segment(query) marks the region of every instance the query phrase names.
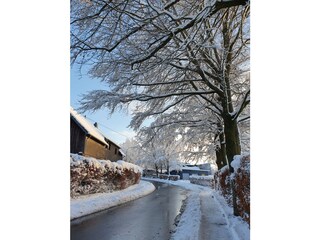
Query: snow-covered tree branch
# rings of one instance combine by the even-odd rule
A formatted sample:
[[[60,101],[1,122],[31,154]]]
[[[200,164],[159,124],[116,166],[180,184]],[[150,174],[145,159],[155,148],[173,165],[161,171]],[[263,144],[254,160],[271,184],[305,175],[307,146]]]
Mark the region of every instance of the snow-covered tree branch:
[[[74,63],[90,66],[89,75],[108,84],[110,91],[101,90],[91,91],[82,98],[80,111],[93,111],[103,108],[109,109],[111,113],[117,109],[128,108],[131,102],[137,103],[130,126],[137,130],[141,129],[143,122],[152,116],[154,123],[144,128],[143,133],[161,134],[164,130],[180,135],[187,139],[193,138],[206,143],[210,147],[196,149],[204,149],[210,154],[214,151],[222,151],[231,162],[234,155],[241,155],[241,145],[238,121],[239,116],[248,117],[249,93],[249,81],[246,76],[249,71],[249,53],[250,49],[249,24],[250,6],[247,0],[206,1],[181,1],[177,0],[167,1],[131,1],[125,0],[111,1],[71,0],[71,56]]]

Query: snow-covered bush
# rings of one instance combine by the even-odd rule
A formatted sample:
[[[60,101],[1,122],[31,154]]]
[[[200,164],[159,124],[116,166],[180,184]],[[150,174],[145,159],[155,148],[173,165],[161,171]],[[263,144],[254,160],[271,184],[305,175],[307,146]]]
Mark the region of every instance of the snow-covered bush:
[[[180,176],[178,175],[171,175],[163,174],[159,174],[159,178],[162,179],[176,181],[180,179]]]
[[[153,178],[157,177],[157,174],[155,170],[149,169],[144,169],[143,172],[143,176],[146,177]]]
[[[169,180],[176,181],[180,179],[180,176],[178,175],[169,175]]]
[[[213,175],[206,176],[192,175],[189,177],[190,183],[191,183],[204,186],[208,186],[213,188],[214,184],[214,179]]]
[[[159,174],[159,178],[162,179],[168,179],[169,176],[166,174]]]
[[[230,176],[235,179],[235,188],[237,199],[238,210],[242,218],[249,223],[250,223],[250,155],[245,155],[247,156],[236,156],[231,164],[234,169],[234,173]]]
[[[230,181],[230,175],[229,171],[228,166],[224,166],[224,167],[219,170],[220,171],[215,172],[214,177],[214,188],[220,192],[224,197],[229,205],[231,206],[232,204],[232,197]]]
[[[71,154],[70,157],[70,193],[72,198],[76,196],[101,192],[111,192],[109,191],[124,189],[134,184],[139,183],[142,171],[142,169],[136,165],[122,161],[112,162],[108,160],[98,160],[94,158],[79,156],[81,155]]]
[[[228,166],[224,167],[214,174],[215,189],[219,191],[224,197],[229,205],[232,206],[232,194],[231,190],[230,179],[234,180],[235,184],[235,190],[237,206],[238,211],[240,215],[244,220],[250,224],[250,155],[240,156],[235,156],[233,161],[232,161],[231,165],[234,169],[234,171],[230,176]]]

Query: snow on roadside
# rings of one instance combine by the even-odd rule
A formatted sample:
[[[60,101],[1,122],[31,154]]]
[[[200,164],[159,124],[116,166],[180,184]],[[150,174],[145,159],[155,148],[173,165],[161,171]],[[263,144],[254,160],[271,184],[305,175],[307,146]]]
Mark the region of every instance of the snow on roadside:
[[[249,225],[242,219],[233,215],[233,210],[227,203],[223,197],[218,192],[214,191],[213,190],[213,194],[214,198],[223,214],[226,216],[227,224],[228,225],[231,232],[234,240],[249,240],[250,238],[250,232]]]
[[[198,239],[200,224],[201,215],[200,208],[200,199],[199,194],[198,194],[191,192],[188,197],[186,207],[175,230],[171,237],[171,240],[193,240]]]
[[[235,240],[250,240],[250,230],[247,223],[239,217],[234,217],[232,208],[231,208],[220,194],[211,188],[193,184],[191,184],[189,180],[183,180],[173,181],[160,179],[146,178],[142,178],[142,179],[166,183],[182,187],[191,191],[188,198],[186,208],[176,229],[176,232],[172,236],[172,240],[188,239],[189,240],[198,240],[201,222],[201,216],[204,215],[212,222],[217,222],[222,221],[226,223],[226,226],[229,231],[229,235],[222,232],[224,226],[221,227],[221,230],[217,229],[219,226],[215,226],[214,232],[221,234],[222,239]],[[208,202],[210,198],[214,204],[209,205],[211,209],[208,208],[201,213],[201,197],[204,202]],[[220,215],[218,216],[209,214],[212,212],[212,208],[217,208]],[[222,237],[222,235],[231,236],[227,238]],[[191,235],[187,237],[186,233],[191,233]],[[217,235],[215,239],[220,239]]]
[[[149,182],[144,181],[140,181],[140,183],[131,186],[123,190],[109,193],[98,193],[89,195],[81,196],[75,199],[71,199],[71,215],[70,213],[71,220],[84,216],[110,208],[124,203],[144,196],[149,194],[155,190],[155,188],[153,184]]]
[[[196,175],[192,175],[188,178],[192,178],[202,180],[211,180],[215,177],[212,175],[202,176]]]
[[[199,193],[201,191],[206,189],[205,187],[193,184],[192,183],[191,185],[189,180],[182,180],[174,181],[162,179],[154,178],[149,178],[143,177],[140,179],[145,180],[147,180],[160,182],[169,184],[182,187],[188,190],[191,190]]]

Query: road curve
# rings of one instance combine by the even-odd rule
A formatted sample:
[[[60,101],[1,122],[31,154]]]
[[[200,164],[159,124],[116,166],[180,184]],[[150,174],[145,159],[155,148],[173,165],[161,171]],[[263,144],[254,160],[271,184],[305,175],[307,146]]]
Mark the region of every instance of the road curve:
[[[158,182],[152,182],[156,188],[154,192],[146,196],[107,210],[77,219],[71,222],[71,240],[152,240],[165,240],[170,238],[170,233],[174,228],[174,219],[179,214],[182,202],[186,197],[187,191],[179,187]]]

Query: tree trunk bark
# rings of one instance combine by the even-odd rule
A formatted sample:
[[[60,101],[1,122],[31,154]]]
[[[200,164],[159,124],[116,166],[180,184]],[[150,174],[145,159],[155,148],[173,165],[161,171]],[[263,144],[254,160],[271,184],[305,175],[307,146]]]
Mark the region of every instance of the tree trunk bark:
[[[159,177],[158,174],[158,167],[159,166],[155,165],[156,172],[156,176]]]
[[[231,174],[235,171],[231,165],[232,160],[235,155],[240,155],[241,153],[241,148],[240,139],[237,120],[232,120],[232,116],[228,115],[224,118],[224,129],[226,144],[226,153],[228,161],[230,174]],[[232,197],[233,207],[233,212],[235,216],[239,216],[239,213],[237,203],[237,197],[235,189],[235,183],[233,178],[230,182],[231,186]]]
[[[224,133],[221,133],[219,136],[220,147],[221,148],[216,151],[216,163],[218,167],[218,170],[220,170],[220,169],[228,164],[226,157],[226,151],[225,140]]]
[[[221,147],[220,149],[216,150],[216,163],[218,167],[218,171],[219,170],[224,166],[225,166],[223,159],[223,155]]]
[[[241,153],[241,149],[240,138],[239,133],[237,120],[232,120],[231,116],[226,116],[228,117],[224,117],[224,130],[226,146],[226,154],[228,159],[229,165],[233,172],[231,165],[230,165],[235,155],[240,155]]]

